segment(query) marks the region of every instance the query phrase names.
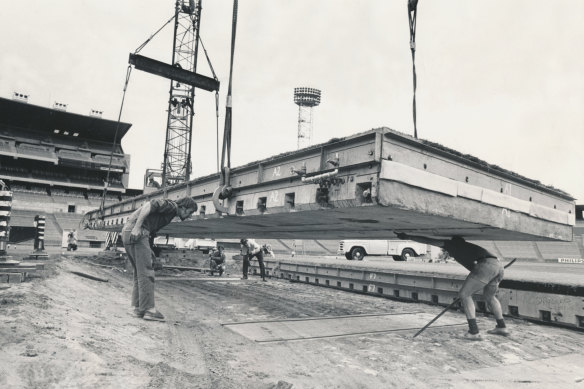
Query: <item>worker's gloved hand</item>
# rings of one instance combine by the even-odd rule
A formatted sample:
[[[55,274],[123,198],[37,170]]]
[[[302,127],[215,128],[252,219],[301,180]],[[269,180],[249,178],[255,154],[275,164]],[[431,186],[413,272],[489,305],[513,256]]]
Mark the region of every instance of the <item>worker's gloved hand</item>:
[[[406,233],[400,232],[395,232],[395,233],[400,240],[406,240],[408,239],[408,235]]]

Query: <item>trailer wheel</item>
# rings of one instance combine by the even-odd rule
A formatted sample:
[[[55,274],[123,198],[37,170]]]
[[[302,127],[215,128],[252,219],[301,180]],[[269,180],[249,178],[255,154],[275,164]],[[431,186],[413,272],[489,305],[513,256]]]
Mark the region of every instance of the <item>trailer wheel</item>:
[[[409,257],[413,257],[417,255],[416,254],[414,250],[410,248],[407,248],[403,249],[401,254],[401,258],[403,261],[407,261]]]
[[[351,251],[351,255],[352,259],[357,260],[363,260],[366,254],[364,249],[362,248],[356,247],[358,248],[353,248]]]

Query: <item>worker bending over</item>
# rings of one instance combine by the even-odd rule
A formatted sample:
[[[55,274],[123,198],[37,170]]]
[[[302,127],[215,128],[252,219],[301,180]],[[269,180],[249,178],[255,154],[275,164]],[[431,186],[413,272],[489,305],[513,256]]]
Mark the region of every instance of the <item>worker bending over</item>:
[[[175,201],[158,199],[149,201],[132,213],[122,230],[122,239],[126,252],[134,270],[133,275],[133,288],[131,304],[134,308],[134,316],[149,320],[164,321],[164,316],[156,310],[154,298],[154,275],[153,262],[155,256],[149,244],[149,236],[168,224],[177,216],[183,221],[198,209],[196,202],[191,197],[185,197]]]
[[[263,260],[264,249],[258,243],[251,239],[241,239],[240,243],[242,247],[243,263],[243,279],[248,279],[248,270],[251,259],[255,256],[258,260],[261,275],[263,282],[267,281],[265,277],[265,268]]]
[[[504,275],[504,268],[498,257],[482,247],[468,242],[461,237],[456,236],[448,240],[433,239],[427,237],[410,235],[403,233],[396,233],[399,239],[406,240],[411,240],[440,247],[444,249],[459,263],[470,271],[459,292],[459,296],[468,322],[469,330],[464,337],[471,340],[483,340],[477,325],[475,307],[472,295],[482,289],[483,295],[490,310],[495,317],[497,324],[493,330],[488,330],[487,333],[497,335],[508,336],[509,332],[504,321],[500,303],[495,295]]]

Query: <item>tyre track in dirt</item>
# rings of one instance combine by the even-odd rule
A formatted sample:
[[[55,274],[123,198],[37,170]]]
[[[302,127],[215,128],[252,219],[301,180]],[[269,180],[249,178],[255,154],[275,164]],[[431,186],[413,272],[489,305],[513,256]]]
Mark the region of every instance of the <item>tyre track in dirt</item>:
[[[250,282],[221,284],[211,282],[200,282],[187,281],[179,283],[175,282],[166,284],[190,294],[196,291],[196,298],[207,297],[207,301],[214,302],[221,298],[222,306],[236,304],[241,304],[259,309],[272,319],[281,318],[319,317],[335,315],[341,316],[372,313],[403,311],[404,308],[393,302],[368,296],[360,296],[352,294],[350,300],[362,298],[364,303],[356,306],[354,302],[344,304],[343,298],[346,292],[325,288],[316,288],[311,286],[292,284],[281,281],[272,281],[260,284]],[[335,299],[335,304],[331,307],[330,300]]]

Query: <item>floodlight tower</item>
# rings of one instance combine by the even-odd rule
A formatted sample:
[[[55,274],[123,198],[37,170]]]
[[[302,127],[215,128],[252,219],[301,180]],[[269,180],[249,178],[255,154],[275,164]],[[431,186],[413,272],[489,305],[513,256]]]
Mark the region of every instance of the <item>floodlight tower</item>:
[[[171,81],[169,98],[167,128],[162,177],[162,186],[178,184],[189,180],[192,169],[191,162],[191,144],[194,110],[195,87],[189,84],[175,81]],[[192,72],[196,72],[201,10],[201,0],[177,0],[175,4],[175,20],[173,50],[172,66]]]
[[[313,107],[320,105],[321,93],[319,89],[304,87],[299,87],[294,89],[294,102],[299,106],[298,125],[298,149],[310,146],[313,133]]]

